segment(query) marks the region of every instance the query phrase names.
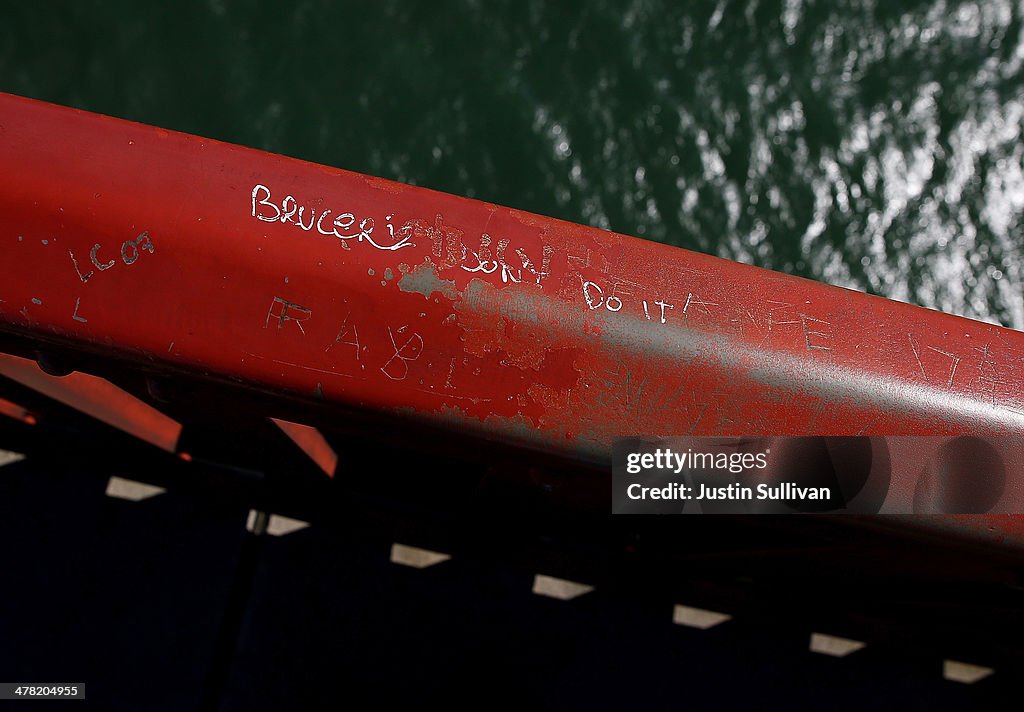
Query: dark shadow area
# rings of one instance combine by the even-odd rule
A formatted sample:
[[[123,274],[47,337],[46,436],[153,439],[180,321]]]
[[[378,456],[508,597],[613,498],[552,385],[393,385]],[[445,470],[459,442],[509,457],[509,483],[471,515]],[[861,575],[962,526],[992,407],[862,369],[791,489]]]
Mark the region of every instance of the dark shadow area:
[[[331,436],[342,463],[335,480],[315,479],[266,442],[260,446],[271,467],[260,472],[218,465],[217,438],[206,435],[203,456],[187,463],[159,452],[123,449],[100,428],[76,442],[71,414],[55,430],[3,420],[0,447],[28,452],[27,459],[0,467],[0,538],[8,567],[0,597],[0,678],[84,682],[90,707],[101,709],[235,710],[328,709],[364,695],[382,705],[455,702],[537,708],[639,706],[646,708],[756,704],[762,709],[860,709],[881,703],[906,709],[995,709],[1018,694],[1023,627],[1021,558],[1011,552],[962,548],[950,542],[897,537],[825,517],[613,517],[607,514],[608,479],[589,471],[508,462],[496,467],[433,454],[430,467],[417,449],[387,448],[359,437]],[[312,526],[281,537],[246,533],[246,514],[255,507],[308,521]],[[535,573],[591,584],[596,589],[568,602],[531,593]],[[104,496],[110,475],[159,484],[170,491],[136,503]],[[673,606],[678,603],[731,613],[734,619],[705,631],[673,624]],[[393,542],[449,553],[452,559],[421,571],[389,562]],[[864,640],[868,647],[841,659],[808,652],[812,631]],[[942,680],[944,658],[994,667],[996,674],[971,686]]]
[[[9,681],[85,681],[88,701],[98,709],[188,710],[198,709],[244,533],[245,510],[171,492],[139,503],[105,497],[106,477],[89,466],[50,461],[26,460],[0,467],[0,548],[6,565],[0,597],[0,676]]]

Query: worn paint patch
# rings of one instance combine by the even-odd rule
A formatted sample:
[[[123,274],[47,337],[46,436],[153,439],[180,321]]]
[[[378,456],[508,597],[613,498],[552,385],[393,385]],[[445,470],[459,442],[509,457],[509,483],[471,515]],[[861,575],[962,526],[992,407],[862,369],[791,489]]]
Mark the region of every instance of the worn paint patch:
[[[570,346],[567,336],[578,332],[580,317],[567,318],[567,311],[557,303],[546,297],[535,286],[514,284],[499,289],[481,279],[474,279],[466,288],[463,299],[455,305],[464,334],[465,351],[479,357],[495,352],[506,354],[502,364],[525,369],[540,370],[550,349]]]
[[[455,300],[459,298],[459,293],[453,280],[444,280],[439,277],[436,267],[429,263],[419,265],[403,275],[398,284],[401,291],[421,294],[428,299],[435,293],[439,293],[449,299]]]

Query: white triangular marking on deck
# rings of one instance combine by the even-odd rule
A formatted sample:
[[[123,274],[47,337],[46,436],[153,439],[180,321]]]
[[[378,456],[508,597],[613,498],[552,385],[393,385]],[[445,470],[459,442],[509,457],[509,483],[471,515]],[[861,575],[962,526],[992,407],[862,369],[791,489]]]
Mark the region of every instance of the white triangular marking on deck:
[[[6,465],[23,460],[25,456],[19,453],[4,450],[0,450],[0,466]]]
[[[867,646],[865,642],[819,633],[812,633],[810,638],[809,649],[812,652],[835,657],[844,657],[852,653],[862,649]]]
[[[731,615],[719,612],[676,604],[674,608],[673,615],[673,623],[689,627],[705,630],[718,625],[731,619]]]
[[[944,679],[965,684],[972,684],[981,680],[993,674],[995,669],[951,660],[944,660],[943,667],[943,675]]]
[[[256,527],[257,518],[259,514],[256,510],[250,509],[247,516],[246,526],[246,530],[250,533],[255,533]]]
[[[391,563],[402,565],[418,569],[426,568],[449,560],[451,556],[443,553],[397,543],[392,543],[390,558]]]
[[[595,590],[593,586],[549,576],[537,574],[534,579],[532,593],[562,600],[570,600]]]
[[[272,536],[283,536],[308,527],[310,523],[276,514],[271,514],[267,526],[266,533]]]
[[[137,502],[165,493],[166,489],[161,487],[113,476],[109,480],[106,489],[106,496]]]
[[[266,526],[264,533],[271,536],[283,536],[308,527],[310,523],[300,520],[294,519],[280,515],[274,514],[269,514],[266,520]],[[251,509],[248,514],[246,524],[246,530],[251,533],[257,533],[257,524],[261,513],[254,509]]]

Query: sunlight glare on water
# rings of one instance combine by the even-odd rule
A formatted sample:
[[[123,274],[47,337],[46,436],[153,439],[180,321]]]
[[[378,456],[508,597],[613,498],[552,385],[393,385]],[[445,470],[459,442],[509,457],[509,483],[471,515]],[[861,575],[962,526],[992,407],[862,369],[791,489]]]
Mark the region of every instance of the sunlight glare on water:
[[[861,0],[839,3],[793,0],[723,0],[708,3],[471,1],[443,5],[401,2],[347,3],[307,0],[286,4],[216,2],[204,6],[139,7],[136,3],[69,4],[59,13],[33,3],[12,6],[0,28],[0,89],[205,135],[609,229],[1024,329],[1024,180],[1021,126],[1024,119],[1024,5],[1010,0],[925,2]]]

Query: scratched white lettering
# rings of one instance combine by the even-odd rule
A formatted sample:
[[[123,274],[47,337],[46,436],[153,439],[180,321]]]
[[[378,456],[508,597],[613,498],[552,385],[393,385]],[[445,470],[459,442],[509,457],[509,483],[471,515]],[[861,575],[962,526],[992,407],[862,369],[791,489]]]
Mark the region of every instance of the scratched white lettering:
[[[604,307],[608,311],[614,313],[621,311],[626,303],[621,297],[634,297],[633,289],[643,290],[642,285],[622,278],[614,278],[609,293],[597,282],[581,279],[582,294],[587,305],[591,311]],[[667,310],[674,309],[674,305],[661,298],[657,298],[652,302],[647,299],[638,299],[639,303],[642,308],[644,316],[648,321],[652,321],[651,304],[660,309],[659,321],[662,325],[668,322]],[[636,301],[630,299],[630,303],[635,305]]]
[[[138,238],[125,240],[121,246],[121,258],[123,263],[128,266],[132,265],[139,259],[141,251],[145,251],[151,254],[155,253],[155,246],[148,232],[139,233]],[[89,255],[89,260],[96,269],[102,272],[111,269],[117,264],[113,258],[102,263],[99,253],[103,247],[101,243],[97,243],[92,246]],[[82,271],[80,265],[72,250],[67,250],[79,279],[84,283],[88,282],[91,277],[97,273],[94,269],[84,273]]]
[[[347,314],[340,327],[334,342],[329,345],[325,350],[326,353],[338,344],[347,345],[354,347],[356,360],[360,360],[360,346],[358,330],[355,324],[349,324],[349,316]],[[351,338],[346,340],[349,335],[351,331]]]
[[[251,216],[263,222],[291,224],[307,232],[315,227],[320,234],[340,240],[343,247],[348,248],[348,241],[354,240],[358,243],[366,243],[378,250],[393,251],[413,246],[413,223],[407,223],[396,232],[391,222],[392,215],[387,215],[386,222],[389,240],[379,242],[374,238],[375,220],[368,216],[359,218],[352,212],[339,212],[333,209],[325,209],[317,215],[316,210],[300,204],[294,196],[288,195],[278,204],[273,200],[270,188],[261,184],[256,184],[251,191]],[[326,228],[325,225],[331,214],[336,215]]]
[[[407,337],[403,336],[409,327],[405,326],[399,328],[397,332],[388,327],[388,332],[393,350],[393,354],[380,370],[386,376],[392,380],[404,380],[409,375],[409,362],[414,361],[419,358],[423,351],[424,340],[418,333],[414,333]],[[397,345],[400,340],[402,342],[401,346]],[[396,332],[399,338],[396,339]]]
[[[277,320],[277,330],[281,330],[285,323],[293,321],[301,333],[305,336],[305,331],[301,323],[308,320],[312,317],[312,310],[306,307],[279,297],[274,297],[266,318],[264,328],[268,328],[272,320]]]
[[[443,216],[437,213],[432,224],[422,220],[411,221],[414,237],[431,241],[431,254],[438,260],[438,270],[459,267],[464,271],[490,275],[500,271],[502,283],[522,283],[524,279],[541,286],[544,279],[550,275],[551,259],[555,249],[549,245],[544,245],[541,250],[541,263],[539,268],[522,246],[513,249],[520,265],[510,263],[505,257],[511,242],[506,238],[499,238],[496,244],[490,234],[482,232],[476,250],[465,243],[465,234],[461,229],[445,224]]]

